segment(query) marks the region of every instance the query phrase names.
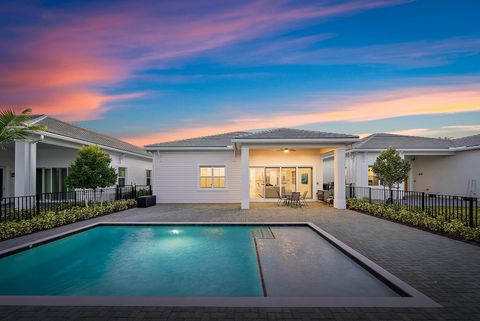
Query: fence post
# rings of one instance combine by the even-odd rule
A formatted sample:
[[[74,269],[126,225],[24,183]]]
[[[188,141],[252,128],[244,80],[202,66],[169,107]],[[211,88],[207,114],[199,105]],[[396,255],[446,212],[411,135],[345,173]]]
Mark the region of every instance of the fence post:
[[[469,197],[468,199],[469,207],[469,227],[474,227],[474,217],[473,212],[474,214],[473,207],[473,203],[474,199],[473,197]]]
[[[422,207],[422,211],[425,211],[425,192],[422,192],[422,204],[421,202]]]
[[[137,194],[136,185],[133,185],[133,199],[136,199],[137,198]]]
[[[42,194],[37,194],[36,197],[36,211],[37,217],[40,213],[40,195]]]
[[[119,187],[117,184],[116,187],[115,200],[119,200]]]
[[[152,186],[150,184],[149,187],[149,195],[152,195],[153,194],[152,190]]]
[[[372,189],[373,188],[369,187],[369,202],[371,205],[372,201]]]

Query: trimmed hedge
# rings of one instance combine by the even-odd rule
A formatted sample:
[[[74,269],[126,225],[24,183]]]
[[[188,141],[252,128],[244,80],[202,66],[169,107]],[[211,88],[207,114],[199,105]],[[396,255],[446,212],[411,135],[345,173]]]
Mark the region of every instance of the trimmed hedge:
[[[480,242],[480,227],[473,228],[465,226],[460,220],[453,220],[449,221],[443,216],[432,217],[421,211],[411,211],[403,208],[399,208],[392,205],[369,203],[368,201],[360,199],[348,199],[347,204],[350,209],[374,215],[398,222],[418,227],[432,231],[446,234],[449,236],[467,241]]]
[[[70,209],[57,212],[49,212],[33,217],[32,219],[16,221],[12,221],[0,223],[0,240],[4,240],[24,235],[43,230],[49,229],[60,226],[108,214],[125,210],[136,206],[136,200],[132,199],[127,200],[120,200],[104,203],[102,205],[98,204],[87,207],[75,207]]]

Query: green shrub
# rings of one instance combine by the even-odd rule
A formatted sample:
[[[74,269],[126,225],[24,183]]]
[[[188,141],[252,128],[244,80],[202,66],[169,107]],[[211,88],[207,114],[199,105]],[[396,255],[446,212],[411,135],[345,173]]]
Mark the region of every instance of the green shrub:
[[[480,226],[475,228],[468,227],[458,220],[452,220],[448,221],[445,217],[441,216],[433,217],[422,211],[413,211],[387,204],[381,204],[369,203],[368,200],[360,199],[349,199],[347,202],[349,208],[355,210],[386,218],[395,221],[427,229],[433,231],[447,234],[454,237],[470,241],[480,242]]]
[[[0,240],[8,239],[24,235],[43,230],[49,229],[83,220],[124,210],[134,207],[136,207],[136,201],[132,199],[127,200],[120,200],[104,203],[103,206],[99,204],[89,207],[77,207],[57,212],[49,212],[33,217],[32,219],[0,223]]]

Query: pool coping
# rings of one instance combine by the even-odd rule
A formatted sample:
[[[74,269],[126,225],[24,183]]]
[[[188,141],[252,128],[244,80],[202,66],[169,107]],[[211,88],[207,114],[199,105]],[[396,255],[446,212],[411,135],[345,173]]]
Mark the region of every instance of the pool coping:
[[[170,226],[187,225],[192,226],[199,225],[214,226],[218,225],[229,226],[241,225],[252,226],[302,226],[311,228],[316,233],[394,290],[399,293],[408,296],[390,297],[165,297],[143,296],[4,296],[0,295],[0,305],[35,305],[58,306],[193,306],[236,307],[355,307],[438,308],[442,306],[411,286],[322,229],[310,222],[161,222],[97,222],[20,245],[0,251],[0,258],[7,256],[100,226]]]

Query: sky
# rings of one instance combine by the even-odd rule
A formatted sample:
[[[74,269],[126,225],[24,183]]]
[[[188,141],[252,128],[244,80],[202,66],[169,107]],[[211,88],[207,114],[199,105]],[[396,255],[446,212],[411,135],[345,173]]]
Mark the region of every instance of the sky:
[[[97,131],[117,137],[140,146],[147,144],[232,131],[287,127],[364,135],[376,132],[384,132],[435,137],[460,137],[480,133],[480,1],[472,0],[391,0],[295,1],[273,0],[249,1],[79,1],[5,1],[0,2],[0,108],[32,108],[35,114],[45,114]]]

